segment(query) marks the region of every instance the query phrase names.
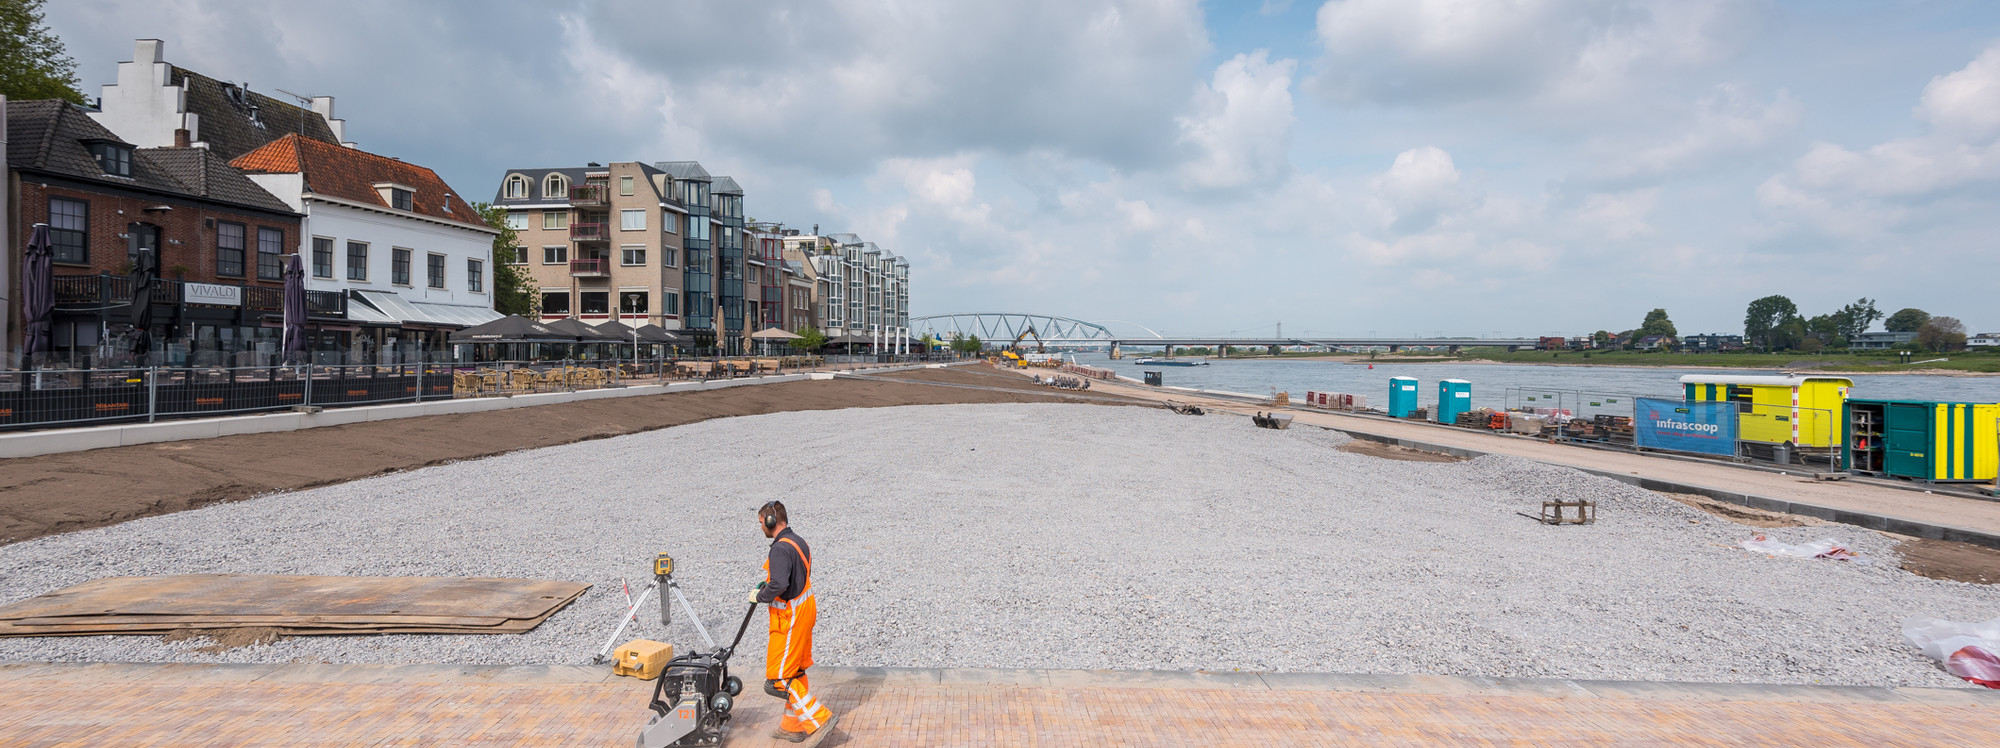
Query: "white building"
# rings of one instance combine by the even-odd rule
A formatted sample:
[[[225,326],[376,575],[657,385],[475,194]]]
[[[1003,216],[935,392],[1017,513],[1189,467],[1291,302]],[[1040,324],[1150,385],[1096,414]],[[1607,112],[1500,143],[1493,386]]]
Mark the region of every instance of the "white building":
[[[786,247],[804,251],[811,262],[819,280],[818,316],[830,337],[849,333],[885,342],[899,334],[907,334],[909,326],[909,262],[853,234],[809,235],[800,234],[783,237]]]
[[[288,135],[234,159],[230,164],[305,216],[300,234],[308,289],[346,292],[349,318],[359,323],[360,330],[328,334],[335,339],[314,342],[326,363],[397,363],[421,351],[451,351],[445,339],[449,332],[500,318],[494,310],[492,244],[497,232],[457,193],[426,167],[314,139]]]

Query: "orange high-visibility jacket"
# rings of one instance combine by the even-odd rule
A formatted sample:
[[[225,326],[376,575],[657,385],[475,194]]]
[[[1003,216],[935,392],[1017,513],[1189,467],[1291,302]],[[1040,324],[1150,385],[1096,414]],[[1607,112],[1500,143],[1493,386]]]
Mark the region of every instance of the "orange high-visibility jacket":
[[[771,562],[768,557],[765,564],[770,623],[766,665],[766,680],[792,679],[812,665],[811,644],[813,628],[817,619],[816,606],[811,583],[811,559],[804,544],[789,529],[772,543],[772,555],[791,552],[803,564],[804,582],[798,590],[782,590],[792,596],[788,599],[776,593],[776,581],[771,576]]]

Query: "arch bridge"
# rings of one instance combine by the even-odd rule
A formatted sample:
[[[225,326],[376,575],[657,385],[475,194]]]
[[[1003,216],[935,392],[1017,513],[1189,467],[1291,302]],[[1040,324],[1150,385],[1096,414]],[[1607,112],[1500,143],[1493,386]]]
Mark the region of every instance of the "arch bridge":
[[[949,340],[955,335],[976,336],[983,341],[998,342],[1011,341],[1031,328],[1043,342],[1053,344],[1111,344],[1116,338],[1106,327],[1092,322],[1054,315],[998,312],[975,312],[935,315],[912,318],[909,326],[918,335],[929,334],[938,340]]]

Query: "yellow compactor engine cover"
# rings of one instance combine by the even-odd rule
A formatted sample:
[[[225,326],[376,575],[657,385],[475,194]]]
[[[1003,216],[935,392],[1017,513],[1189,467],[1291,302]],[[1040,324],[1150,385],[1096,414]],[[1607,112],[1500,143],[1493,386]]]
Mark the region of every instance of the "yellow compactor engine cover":
[[[616,649],[613,669],[614,675],[628,676],[646,680],[658,679],[667,664],[675,655],[671,644],[647,640],[633,640],[622,645]]]

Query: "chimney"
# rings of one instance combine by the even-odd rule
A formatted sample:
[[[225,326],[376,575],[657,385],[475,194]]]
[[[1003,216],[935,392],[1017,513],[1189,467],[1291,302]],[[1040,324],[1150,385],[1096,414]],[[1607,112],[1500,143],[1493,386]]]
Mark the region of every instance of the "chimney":
[[[138,39],[135,44],[134,62],[143,63],[158,63],[164,61],[163,50],[164,44],[162,40],[154,39]]]
[[[174,130],[173,148],[187,148],[191,146],[191,138],[189,130],[182,128]]]

